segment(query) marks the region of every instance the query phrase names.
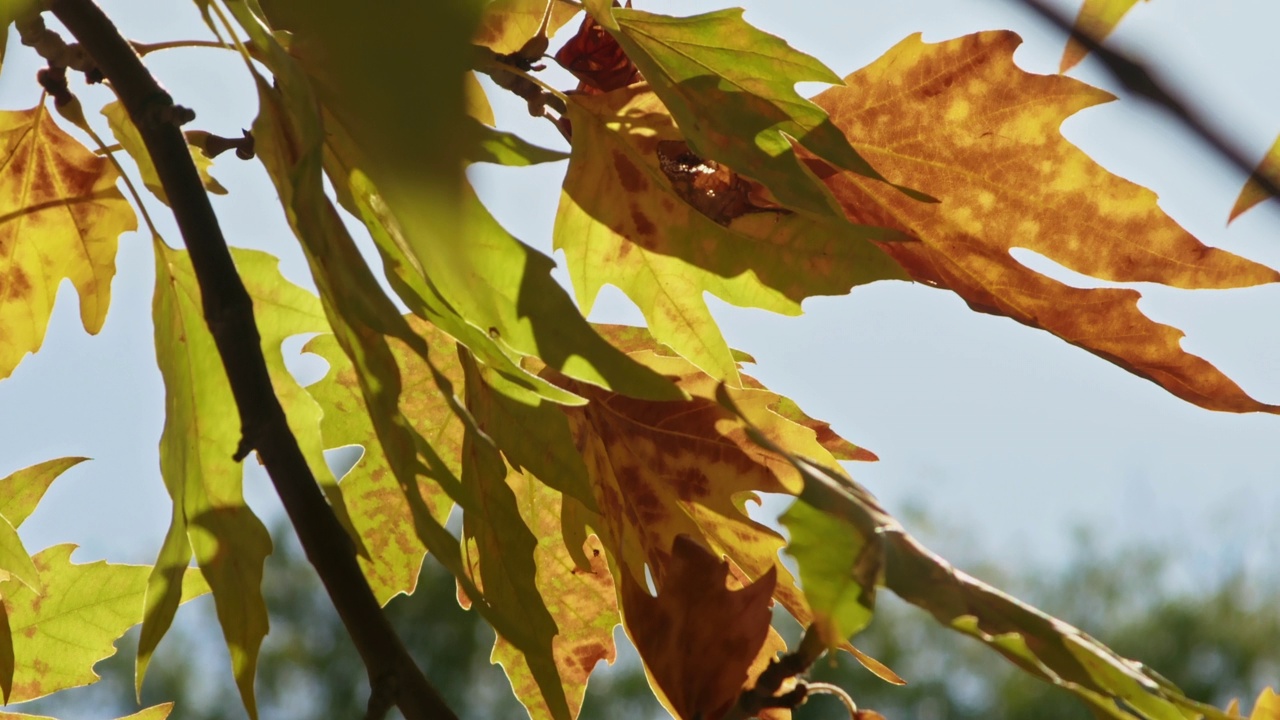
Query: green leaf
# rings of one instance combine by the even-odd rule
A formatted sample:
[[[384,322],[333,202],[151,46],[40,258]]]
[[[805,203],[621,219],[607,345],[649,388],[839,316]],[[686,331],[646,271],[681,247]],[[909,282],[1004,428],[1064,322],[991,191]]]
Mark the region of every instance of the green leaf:
[[[99,679],[92,669],[95,663],[114,654],[113,642],[143,618],[144,599],[151,567],[110,564],[101,561],[79,565],[69,562],[74,545],[58,545],[42,551],[33,558],[45,585],[45,595],[39,595],[14,579],[0,584],[0,591],[12,630],[15,664],[12,693],[7,700],[12,703],[25,702],[63,689],[89,684]],[[199,572],[191,572],[184,579],[178,601],[185,602],[208,591],[208,586]]]
[[[474,140],[466,159],[471,162],[483,162],[511,166],[526,166],[568,159],[569,155],[561,151],[544,148],[532,144],[515,134],[498,130],[468,117],[467,132]]]
[[[36,508],[40,500],[55,479],[68,469],[89,459],[81,457],[66,457],[47,461],[16,471],[0,481],[0,514],[15,527],[19,527]]]
[[[43,594],[44,590],[38,571],[23,545],[15,527],[6,519],[0,516],[0,573],[6,573],[22,582],[38,594]]]
[[[787,527],[790,538],[785,551],[797,560],[800,583],[814,616],[813,623],[828,648],[837,647],[867,626],[873,616],[880,557],[876,547],[853,526],[804,502],[795,502],[778,520]]]
[[[906,277],[899,267],[870,241],[898,236],[887,230],[775,211],[744,214],[721,223],[694,208],[665,173],[659,151],[667,143],[679,144],[683,138],[659,98],[646,86],[638,85],[597,96],[571,97],[567,114],[574,128],[574,144],[553,235],[556,248],[565,250],[566,264],[580,303],[588,313],[603,285],[616,285],[641,309],[654,336],[716,378],[738,383],[736,361],[707,307],[704,295],[707,291],[732,304],[792,315],[800,314],[800,301],[812,295],[846,293],[853,286],[881,279]]]
[[[136,127],[133,123],[123,105],[116,100],[102,107],[101,113],[107,118],[108,124],[115,138],[135,162],[145,186],[159,199],[168,206],[168,200],[148,151]],[[188,147],[200,178],[207,191],[214,194],[227,194],[227,190],[208,173],[214,161],[197,148],[189,145]]]
[[[762,182],[784,206],[842,220],[843,214],[824,187],[803,170],[792,146],[793,140],[829,164],[873,178],[883,180],[830,121],[825,112],[795,91],[795,83],[809,81],[841,85],[841,78],[817,60],[790,47],[784,40],[763,32],[745,22],[741,7],[681,18],[611,7],[611,0],[587,0],[587,8],[596,21],[609,30],[667,106],[696,154],[725,164]]]

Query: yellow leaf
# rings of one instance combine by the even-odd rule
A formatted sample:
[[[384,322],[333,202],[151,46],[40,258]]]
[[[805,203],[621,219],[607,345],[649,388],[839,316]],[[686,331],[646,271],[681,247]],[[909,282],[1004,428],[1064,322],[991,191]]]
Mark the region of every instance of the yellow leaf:
[[[63,689],[89,684],[99,679],[91,666],[115,653],[114,641],[143,619],[143,603],[151,567],[109,564],[101,561],[79,565],[69,562],[74,545],[58,545],[42,551],[33,557],[46,587],[46,594],[40,595],[14,580],[0,583],[0,593],[12,633],[15,663],[12,694],[7,698],[10,703],[25,702]],[[200,573],[193,571],[184,578],[178,601],[185,602],[208,591],[208,587]]]
[[[119,234],[136,229],[136,215],[115,185],[119,176],[109,161],[94,154],[57,126],[43,105],[25,111],[0,111],[0,209],[0,297],[0,379],[8,377],[26,354],[40,349],[60,281],[70,279],[79,294],[82,325],[93,335],[102,328],[108,308]]]
[[[1077,17],[1074,30],[1096,42],[1100,42],[1110,34],[1127,12],[1134,7],[1139,0],[1085,0]],[[1075,38],[1070,38],[1061,61],[1059,72],[1064,73],[1083,59],[1089,50]]]
[[[881,244],[917,280],[957,292],[974,310],[1006,316],[1050,332],[1158,384],[1175,395],[1209,409],[1239,412],[1276,409],[1253,399],[1209,363],[1180,349],[1181,331],[1149,320],[1138,309],[1139,292],[1131,289],[1077,289],[1022,266],[1009,252],[1016,247],[1034,251],[1075,271],[1114,282],[1155,282],[1178,288],[1234,288],[1280,281],[1280,273],[1222,250],[1205,246],[1161,211],[1152,192],[1109,173],[1059,134],[1059,124],[1072,113],[1110,99],[1108,94],[1067,77],[1032,75],[1017,68],[1012,55],[1021,40],[1014,32],[985,32],[938,44],[924,44],[917,35],[903,41],[875,63],[847,77],[846,86],[826,91],[815,99],[886,176],[938,197],[940,204],[919,204],[851,172],[820,171],[852,220],[901,229],[923,242]]]
[[[473,42],[487,47],[499,54],[509,54],[520,50],[538,31],[550,2],[550,14],[546,31],[548,37],[554,36],[555,32],[581,11],[580,5],[564,0],[494,0],[484,7],[477,29],[473,37]]]
[[[1228,222],[1232,221],[1248,210],[1272,196],[1255,178],[1250,178],[1243,187],[1229,215]],[[1275,142],[1254,171],[1255,176],[1266,178],[1274,185],[1280,184],[1280,136]]]
[[[35,509],[43,495],[55,479],[68,469],[88,459],[81,457],[67,457],[47,461],[16,471],[0,481],[0,514],[16,527],[20,526]]]
[[[156,170],[141,136],[121,103],[117,101],[106,104],[100,112],[107,118],[108,124],[115,138],[135,162],[145,186],[159,199],[167,205],[169,204]],[[192,158],[204,186],[212,194],[226,194],[227,190],[208,173],[214,161],[197,148],[188,145]]]

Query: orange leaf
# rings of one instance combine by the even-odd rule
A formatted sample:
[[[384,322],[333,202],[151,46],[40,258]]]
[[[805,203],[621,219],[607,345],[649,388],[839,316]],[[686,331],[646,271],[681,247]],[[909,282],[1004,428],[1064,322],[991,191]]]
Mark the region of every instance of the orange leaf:
[[[1100,42],[1112,32],[1126,13],[1136,4],[1139,0],[1085,0],[1077,17],[1074,30],[1096,42]],[[1074,37],[1069,40],[1060,64],[1060,72],[1064,73],[1083,59],[1089,50]]]
[[[670,567],[655,599],[628,574],[622,573],[621,592],[628,631],[654,680],[681,719],[717,720],[733,706],[770,631],[771,597],[776,579],[773,571],[741,590],[729,590],[729,565],[688,536],[679,535],[672,546]]]
[[[630,85],[640,81],[640,73],[613,37],[589,15],[584,19],[577,32],[556,54],[553,59],[580,80],[577,91],[589,94],[599,94]]]
[[[1010,31],[979,33],[939,44],[924,44],[918,35],[906,39],[878,61],[845,79],[848,86],[828,90],[815,99],[866,157],[893,182],[904,183],[941,199],[939,204],[918,203],[861,176],[818,168],[852,220],[904,229],[924,242],[881,244],[916,280],[953,290],[977,311],[1003,315],[1048,331],[1159,384],[1177,396],[1209,409],[1239,412],[1277,409],[1253,399],[1207,361],[1182,351],[1178,329],[1153,322],[1138,310],[1139,292],[1129,289],[1077,289],[1039,274],[1016,261],[1009,252],[1016,246],[1034,251],[1078,272],[1108,281],[1160,283],[1179,288],[1231,288],[1280,281],[1280,273],[1230,253],[1203,245],[1159,209],[1154,193],[1109,173],[1059,135],[1058,125],[1074,112],[1110,99],[1108,94],[1066,77],[1028,74],[1015,66],[1012,54],[1022,40]]]
[[[87,332],[95,335],[103,325],[108,308],[119,234],[136,229],[136,215],[115,185],[119,176],[108,160],[94,154],[57,126],[42,104],[26,111],[0,111],[0,379],[7,378],[27,353],[40,349],[61,279],[69,278],[79,294],[82,324]]]

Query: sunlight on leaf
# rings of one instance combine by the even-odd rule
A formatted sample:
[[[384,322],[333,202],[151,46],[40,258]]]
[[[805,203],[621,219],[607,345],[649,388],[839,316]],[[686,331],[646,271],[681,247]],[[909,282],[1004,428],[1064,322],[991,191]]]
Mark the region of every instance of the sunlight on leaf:
[[[485,5],[473,40],[476,44],[485,46],[500,54],[514,53],[522,48],[529,39],[534,37],[538,31],[550,1],[551,13],[547,28],[548,37],[554,36],[555,32],[581,11],[581,6],[564,0],[494,0]]]
[[[955,291],[976,311],[1006,316],[1050,332],[1158,384],[1177,396],[1208,409],[1241,412],[1276,409],[1253,399],[1209,363],[1180,349],[1181,331],[1149,320],[1138,308],[1139,292],[1124,288],[1076,289],[1025,267],[1010,254],[1012,248],[1030,249],[1076,272],[1114,282],[1155,282],[1178,288],[1234,288],[1277,282],[1280,273],[1220,249],[1205,246],[1161,211],[1152,192],[1108,172],[1061,136],[1058,126],[1072,113],[1110,99],[1108,94],[1067,77],[1034,75],[1018,69],[1012,58],[1021,38],[1011,32],[997,30],[932,45],[909,37],[871,65],[847,77],[847,87],[828,90],[814,99],[886,175],[939,197],[940,204],[919,204],[853,173],[827,173],[826,180],[852,220],[897,228],[916,236],[923,242],[881,244],[916,280]]]
[[[169,202],[142,138],[121,102],[115,101],[104,106],[100,112],[107,118],[109,127],[116,139],[137,165],[144,184],[157,198],[168,206]],[[220,195],[227,194],[227,190],[208,172],[214,161],[205,155],[201,150],[189,145],[192,158],[203,185],[208,192]]]
[[[763,183],[784,205],[817,215],[843,219],[826,190],[802,170],[794,153],[791,139],[834,166],[872,178],[883,179],[832,124],[825,111],[795,92],[795,83],[811,81],[840,85],[839,77],[819,61],[790,47],[784,40],[761,31],[744,21],[740,7],[689,17],[675,17],[610,7],[610,0],[590,0],[586,4],[591,15],[614,36],[669,109],[695,153],[720,162]]]
[[[0,380],[8,377],[28,352],[36,352],[42,344],[57,290],[63,278],[70,279],[80,296],[80,315],[85,330],[94,335],[101,329],[108,310],[119,235],[137,228],[136,215],[116,186],[119,176],[107,159],[99,157],[58,127],[44,105],[22,111],[0,111],[0,228]]]
[[[1137,4],[1138,0],[1084,0],[1075,23],[1074,30],[1098,43],[1102,42],[1115,28],[1123,17]],[[1085,57],[1088,51],[1084,45],[1074,38],[1070,38],[1061,60],[1059,72],[1064,73],[1077,64]]]
[[[42,551],[33,558],[46,587],[45,595],[38,595],[13,579],[0,584],[0,591],[11,625],[16,666],[10,703],[24,702],[67,688],[90,684],[98,679],[91,666],[115,653],[114,641],[143,619],[144,600],[151,568],[147,566],[109,564],[101,561],[85,564],[74,564],[69,561],[74,545],[58,545]],[[208,591],[208,586],[198,571],[191,571],[182,580],[179,602],[185,602]]]
[[[853,285],[906,275],[869,240],[895,238],[892,231],[837,222],[823,222],[800,214],[765,212],[742,215],[723,226],[694,208],[679,195],[662,169],[658,149],[661,143],[683,139],[658,97],[645,86],[634,86],[602,95],[573,97],[567,112],[574,128],[573,149],[553,236],[556,248],[565,250],[567,267],[581,306],[588,312],[605,283],[619,287],[639,306],[657,340],[670,346],[712,376],[737,382],[737,366],[702,296],[707,291],[733,304],[792,315],[800,313],[800,300],[814,295],[847,293]]]
[[[14,472],[0,481],[0,514],[15,527],[19,527],[37,507],[39,502],[54,480],[67,470],[89,459],[81,457],[66,457],[43,462]]]
[[[729,564],[687,535],[675,537],[667,578],[658,587],[657,598],[628,574],[621,575],[621,592],[628,631],[654,680],[681,720],[719,719],[733,706],[748,680],[748,670],[769,634],[775,574],[773,569],[744,588],[731,577]]]

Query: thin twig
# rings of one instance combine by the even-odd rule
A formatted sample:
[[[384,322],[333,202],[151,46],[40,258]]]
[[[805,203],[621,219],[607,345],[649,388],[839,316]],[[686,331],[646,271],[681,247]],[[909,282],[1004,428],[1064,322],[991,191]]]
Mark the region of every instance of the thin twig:
[[[155,166],[189,253],[201,292],[205,317],[224,365],[241,418],[242,440],[237,455],[256,449],[295,528],[309,561],[316,569],[367,668],[371,683],[382,686],[387,676],[394,676],[394,700],[407,720],[457,719],[419,670],[382,611],[359,567],[351,540],[326,501],[290,429],[269,378],[250,297],[239,276],[183,136],[174,119],[184,116],[142,64],[140,58],[93,0],[51,0],[51,10],[81,44],[113,86],[142,137]]]
[[[1212,128],[1205,115],[1192,106],[1180,100],[1164,80],[1144,63],[1105,47],[1100,40],[1080,31],[1068,18],[1052,8],[1043,0],[1018,0],[1071,38],[1077,41],[1097,58],[1110,75],[1128,91],[1153,103],[1175,118],[1220,156],[1249,177],[1273,197],[1280,197],[1280,187],[1271,179],[1255,171],[1257,164],[1248,160],[1244,154],[1220,133]]]

